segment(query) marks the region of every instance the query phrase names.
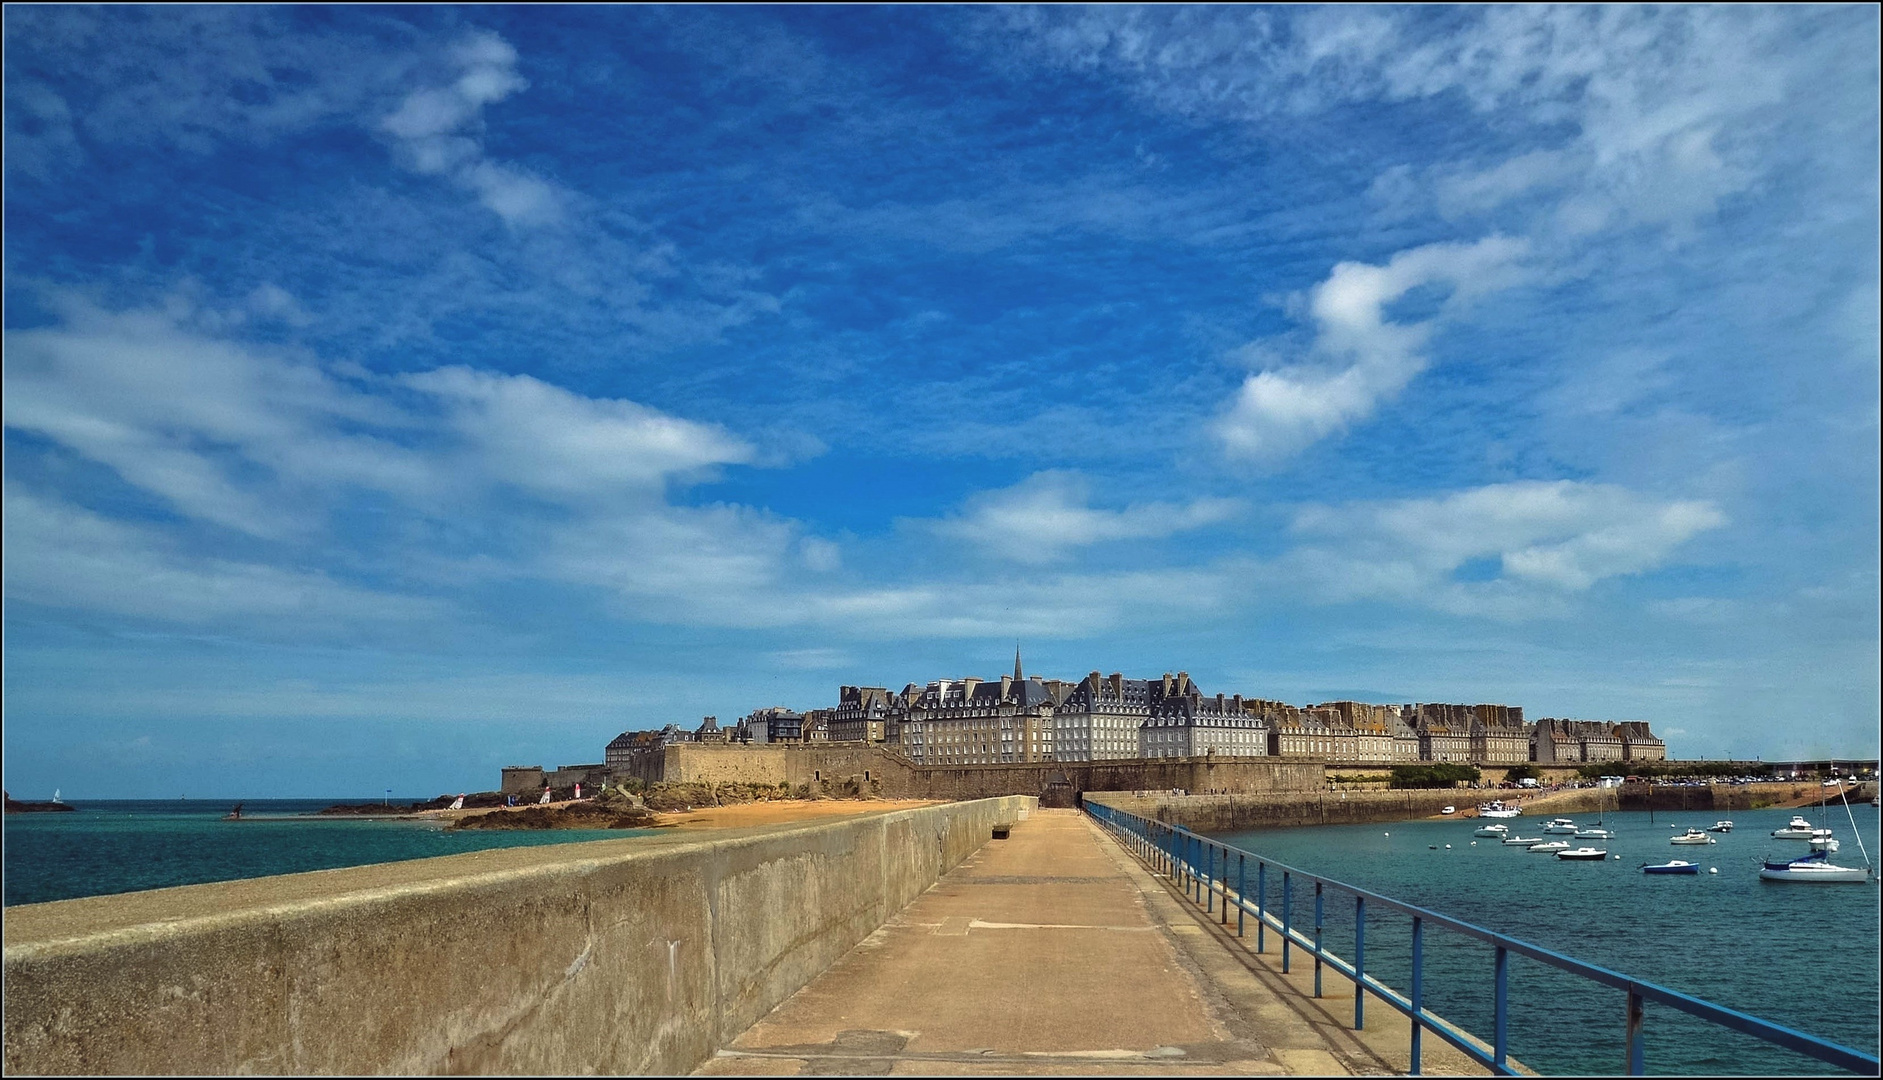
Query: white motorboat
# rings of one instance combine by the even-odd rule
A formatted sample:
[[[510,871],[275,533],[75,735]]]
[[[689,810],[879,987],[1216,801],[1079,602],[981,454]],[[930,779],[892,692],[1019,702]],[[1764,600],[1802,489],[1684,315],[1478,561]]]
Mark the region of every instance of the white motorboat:
[[[1810,839],[1813,834],[1813,826],[1802,815],[1794,815],[1791,820],[1786,826],[1771,833],[1774,838],[1793,839]]]
[[[1690,828],[1685,833],[1670,838],[1670,844],[1679,845],[1711,845],[1717,843],[1716,839],[1699,830]]]
[[[1613,831],[1599,826],[1577,829],[1573,834],[1574,839],[1612,839],[1615,835]]]
[[[1573,834],[1577,829],[1576,824],[1570,819],[1558,817],[1551,820],[1542,830],[1545,834]]]
[[[1526,847],[1544,842],[1541,837],[1507,837],[1501,842],[1505,846],[1521,846]]]
[[[1829,854],[1838,852],[1840,848],[1840,842],[1829,835],[1821,837],[1814,837],[1809,842],[1809,846],[1812,851]]]
[[[1517,806],[1507,806],[1500,800],[1495,800],[1478,806],[1478,816],[1482,818],[1513,818],[1520,815],[1521,811]]]
[[[1501,824],[1481,826],[1473,835],[1480,837],[1503,838],[1508,831],[1508,826]]]
[[[1555,857],[1564,860],[1586,860],[1590,861],[1603,860],[1608,857],[1608,852],[1604,849],[1599,849],[1587,846],[1555,852]]]
[[[1570,849],[1572,845],[1566,841],[1551,841],[1532,845],[1527,850],[1534,853],[1553,853]]]
[[[1729,820],[1722,820],[1709,827],[1705,831],[1721,833],[1729,833],[1733,831],[1734,827],[1734,823]]]

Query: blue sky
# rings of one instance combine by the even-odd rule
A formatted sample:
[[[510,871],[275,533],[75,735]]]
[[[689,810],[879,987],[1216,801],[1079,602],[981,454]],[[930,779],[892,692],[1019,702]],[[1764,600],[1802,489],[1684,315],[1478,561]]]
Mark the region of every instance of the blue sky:
[[[1650,720],[1679,757],[1878,754],[1878,12],[1872,7],[1337,8],[13,7],[5,11],[5,784],[16,796],[417,795],[493,786],[502,764],[593,761],[615,732],[772,705],[831,706],[838,687],[1001,672],[1017,639],[1034,674],[1189,671],[1205,690],[1286,699],[1520,703],[1530,716]]]

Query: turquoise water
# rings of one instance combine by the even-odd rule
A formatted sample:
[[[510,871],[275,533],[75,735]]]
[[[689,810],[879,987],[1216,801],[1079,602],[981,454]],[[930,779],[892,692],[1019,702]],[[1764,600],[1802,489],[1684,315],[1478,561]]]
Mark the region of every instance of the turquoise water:
[[[1757,877],[1763,856],[1801,856],[1805,843],[1771,838],[1793,811],[1733,812],[1736,829],[1708,847],[1670,846],[1670,825],[1708,827],[1715,817],[1688,812],[1607,814],[1615,840],[1590,842],[1622,857],[1604,862],[1568,862],[1471,836],[1479,822],[1455,820],[1220,833],[1217,839],[1288,865],[1370,890],[1875,1055],[1879,1046],[1879,892],[1878,884],[1773,884]],[[1623,1071],[1626,995],[1520,956],[1510,958],[1510,1049],[1513,1057],[1545,1074],[1611,1074]],[[1836,1071],[1824,1064],[1650,1003],[1645,1022],[1647,1071],[1658,1074],[1812,1075]],[[1426,1007],[1488,1040],[1492,1030],[1493,949],[1472,939],[1428,927],[1425,940]],[[1366,969],[1403,992],[1410,987],[1410,923],[1405,915],[1374,910],[1367,912]],[[1323,942],[1329,950],[1351,960],[1354,945],[1352,896],[1328,891]],[[1805,816],[1835,829],[1843,849],[1831,860],[1846,867],[1865,865],[1842,806]],[[1878,811],[1866,805],[1852,808],[1871,859],[1878,859]],[[1674,859],[1700,864],[1699,876],[1649,876],[1638,867]],[[1295,921],[1312,925],[1312,886],[1294,896]],[[1503,822],[1538,836],[1544,819],[1525,816]],[[1279,875],[1271,871],[1269,903],[1279,910]]]
[[[374,800],[247,800],[242,821],[222,821],[234,801],[192,801],[73,800],[74,812],[7,815],[4,820],[4,905],[8,905],[447,855],[476,850],[648,835],[650,830],[579,830],[532,832],[449,832],[435,822],[358,820],[304,817],[337,802],[367,803]]]

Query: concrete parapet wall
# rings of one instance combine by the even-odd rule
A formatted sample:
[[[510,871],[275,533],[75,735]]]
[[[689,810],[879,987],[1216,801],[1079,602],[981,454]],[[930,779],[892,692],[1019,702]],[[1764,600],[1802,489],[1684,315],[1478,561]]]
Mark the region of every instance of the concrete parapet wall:
[[[486,851],[440,858],[6,908],[4,1059],[6,1073],[685,1073],[817,975],[990,838],[993,827],[1026,816],[1038,800],[1008,797],[702,837],[692,834]]]

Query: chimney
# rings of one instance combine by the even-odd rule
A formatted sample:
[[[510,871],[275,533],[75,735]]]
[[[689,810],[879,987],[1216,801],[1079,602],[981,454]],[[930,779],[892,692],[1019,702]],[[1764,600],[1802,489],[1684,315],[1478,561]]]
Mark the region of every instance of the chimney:
[[[1123,698],[1122,687],[1122,677],[1121,673],[1115,672],[1111,674],[1110,679],[1112,694],[1115,699],[1122,702]]]

